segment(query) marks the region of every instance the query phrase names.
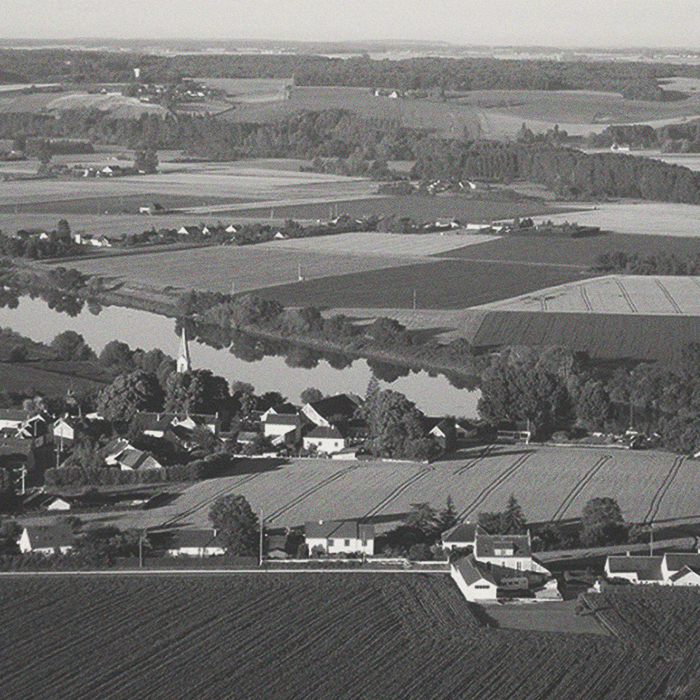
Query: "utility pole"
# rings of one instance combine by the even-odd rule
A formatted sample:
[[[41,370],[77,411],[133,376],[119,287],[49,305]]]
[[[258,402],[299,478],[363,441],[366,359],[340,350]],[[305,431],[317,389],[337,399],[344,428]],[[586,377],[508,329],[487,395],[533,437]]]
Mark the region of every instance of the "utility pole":
[[[260,514],[260,518],[259,541],[259,567],[262,568],[263,562],[263,547],[264,529],[264,525],[263,510],[261,507]]]
[[[413,293],[413,310],[415,313],[416,309],[416,291],[414,288]]]
[[[138,548],[139,546],[139,569],[143,568],[143,544],[146,532],[145,530],[141,530],[139,533]]]
[[[651,524],[650,527],[650,556],[653,556],[654,547],[653,534],[653,524]]]

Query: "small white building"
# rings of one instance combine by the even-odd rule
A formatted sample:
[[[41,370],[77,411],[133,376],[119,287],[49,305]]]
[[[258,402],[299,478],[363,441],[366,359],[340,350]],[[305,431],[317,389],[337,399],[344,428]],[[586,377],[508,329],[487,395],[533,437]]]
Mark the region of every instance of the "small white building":
[[[50,525],[34,525],[25,527],[19,540],[19,548],[22,553],[38,553],[46,555],[51,555],[57,552],[64,554],[72,550],[75,539],[70,525],[66,523],[57,523]]]
[[[177,557],[179,556],[200,557],[223,556],[226,552],[226,545],[220,533],[215,530],[209,529],[194,529],[192,530],[182,530],[175,533],[171,543],[166,551],[169,556]]]
[[[675,586],[700,586],[700,553],[674,553],[670,552],[660,556],[645,556],[613,555],[607,557],[604,570],[607,579],[623,579],[635,584],[651,584]]]
[[[263,423],[263,433],[265,437],[272,439],[273,443],[280,441],[280,442],[297,443],[301,437],[302,418],[298,415],[289,415],[272,413],[267,416]]]
[[[496,600],[498,588],[496,582],[489,572],[480,568],[472,556],[461,558],[450,564],[450,575],[457,585],[459,589],[468,601],[475,601]]]
[[[329,454],[340,452],[345,449],[347,445],[346,440],[342,433],[336,428],[318,426],[303,438],[303,446],[305,450],[315,450],[320,453]]]
[[[72,508],[70,502],[60,497],[56,497],[51,499],[46,506],[46,510],[51,511],[68,511]]]
[[[375,534],[373,525],[351,520],[339,521],[331,520],[327,521],[320,520],[305,523],[305,542],[311,554],[316,547],[328,554],[343,554],[358,553],[370,556],[374,554],[374,546]]]
[[[54,440],[58,442],[63,441],[63,442],[72,443],[75,439],[75,425],[73,420],[67,417],[61,417],[54,422],[53,427],[53,432]]]
[[[532,555],[530,533],[526,535],[477,535],[474,553],[475,558],[478,562],[520,571],[526,571],[549,576],[551,572],[539,563]]]

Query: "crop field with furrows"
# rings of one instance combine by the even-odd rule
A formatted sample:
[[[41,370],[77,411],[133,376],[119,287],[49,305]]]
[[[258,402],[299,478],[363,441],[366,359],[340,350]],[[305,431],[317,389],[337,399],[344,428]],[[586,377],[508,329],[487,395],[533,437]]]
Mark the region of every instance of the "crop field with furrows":
[[[190,486],[173,503],[156,509],[119,516],[121,527],[209,527],[208,511],[215,499],[223,495],[242,493],[258,514],[262,509],[265,522],[274,527],[298,526],[309,520],[369,518],[379,523],[397,523],[409,512],[413,503],[428,502],[440,510],[450,496],[461,518],[474,521],[479,512],[502,511],[511,493],[517,497],[529,522],[561,521],[579,517],[588,498],[610,496],[617,498],[627,522],[679,521],[700,516],[700,480],[694,479],[698,463],[673,454],[656,451],[641,452],[598,448],[520,446],[487,446],[461,451],[431,464],[400,462],[359,462],[339,460],[249,460],[238,467],[239,474],[213,479]]]
[[[284,88],[292,83],[291,79],[267,78],[199,78],[198,81],[211,88],[225,91],[230,98],[237,102],[255,103],[282,100],[284,96]]]
[[[593,358],[612,360],[623,358],[642,360],[660,360],[674,364],[679,360],[682,347],[700,338],[700,317],[677,315],[671,316],[661,315],[643,316],[638,314],[584,313],[545,313],[530,311],[497,311],[487,311],[476,330],[472,330],[471,343],[481,347],[491,347],[503,345],[529,345],[560,346],[586,352]]]
[[[546,217],[556,223],[567,221],[574,221],[581,225],[599,226],[603,231],[631,234],[700,237],[700,205],[640,201],[622,203],[600,203],[596,208],[562,214],[553,214]]]
[[[64,577],[1,579],[0,622],[6,644],[0,667],[7,697],[121,700],[169,700],[173,697],[211,699],[243,698],[336,700],[353,698],[464,699],[513,697],[519,700],[648,700],[661,697],[668,678],[678,668],[674,658],[646,657],[633,646],[598,635],[525,632],[478,628],[472,610],[446,575],[340,573],[335,572],[148,577]]]
[[[620,251],[630,254],[652,255],[662,251],[682,257],[687,256],[695,256],[700,254],[700,241],[693,237],[633,234],[607,233],[608,234],[575,239],[537,236],[512,236],[490,237],[485,242],[441,253],[437,257],[461,258],[477,260],[508,261],[530,263],[562,264],[589,267],[594,265],[598,255]],[[573,212],[568,215],[568,220],[573,222],[578,221],[578,214]],[[538,224],[551,217],[546,216],[541,219],[536,216],[534,220]]]
[[[490,240],[491,236],[483,235],[446,232],[445,234],[433,233],[411,235],[405,234],[373,232],[352,232],[327,236],[291,239],[261,244],[264,246],[284,249],[309,250],[320,253],[345,254],[390,255],[413,257],[425,257],[451,251],[456,248],[461,250],[464,245],[474,245]]]
[[[487,309],[507,311],[529,311],[566,312],[655,315],[675,315],[700,316],[700,284],[695,276],[654,276],[610,275],[601,278],[539,290],[533,293],[486,305]]]
[[[299,272],[307,281],[337,275],[345,275],[370,270],[385,270],[393,266],[413,263],[412,259],[399,257],[320,253],[251,245],[247,246],[219,246],[148,252],[149,253],[74,260],[69,265],[87,274],[134,282],[154,287],[168,287],[229,292],[235,283],[235,293],[288,284],[303,285],[308,283],[298,282]],[[308,305],[318,299],[303,301],[303,295],[301,304]],[[270,298],[276,298],[273,290],[266,293]]]
[[[301,204],[285,206],[275,206],[275,216],[282,218],[311,219],[325,219],[344,214],[357,218],[371,215],[384,216],[410,217],[420,223],[436,220],[449,220],[455,218],[461,221],[480,223],[489,223],[495,219],[512,218],[516,216],[545,216],[550,219],[550,214],[560,210],[540,202],[530,200],[512,201],[473,200],[465,196],[439,196],[431,197],[416,195],[396,195],[343,201],[339,197],[332,207],[328,204]],[[259,208],[241,208],[237,210],[242,216],[260,216]]]
[[[420,309],[460,309],[493,302],[556,285],[573,282],[591,274],[585,270],[558,266],[526,266],[515,263],[491,263],[479,261],[441,260],[359,273],[348,274],[284,285],[266,291],[265,295],[287,305],[313,305],[321,307],[342,307],[410,309],[413,305],[415,291],[416,307]]]

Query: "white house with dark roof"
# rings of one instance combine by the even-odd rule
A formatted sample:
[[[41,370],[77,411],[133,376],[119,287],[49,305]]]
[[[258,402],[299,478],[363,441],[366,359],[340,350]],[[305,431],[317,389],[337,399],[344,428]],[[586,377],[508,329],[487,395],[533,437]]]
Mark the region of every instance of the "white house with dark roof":
[[[319,426],[303,437],[303,446],[305,450],[315,450],[319,453],[332,454],[340,452],[347,447],[347,442],[345,437],[338,428]]]
[[[441,537],[441,544],[442,548],[448,550],[472,548],[476,548],[476,540],[477,534],[483,535],[487,534],[480,525],[473,523],[466,522],[459,523],[443,533]]]
[[[310,553],[317,547],[329,554],[338,554],[359,553],[371,556],[374,552],[374,541],[375,537],[374,526],[370,523],[362,523],[352,520],[337,521],[333,520],[326,521],[320,520],[305,523],[305,541]]]
[[[56,523],[49,525],[28,525],[24,529],[18,543],[21,553],[38,553],[49,555],[59,552],[64,554],[72,550],[75,539],[70,525],[66,523]]]
[[[201,557],[220,556],[226,554],[226,545],[220,533],[215,530],[209,529],[193,529],[191,530],[180,530],[174,534],[171,542],[166,551],[167,555],[176,557],[178,556]]]
[[[473,556],[461,558],[450,564],[450,575],[457,585],[459,589],[468,601],[497,600],[498,585],[492,575],[485,567],[481,567]]]
[[[302,408],[300,412],[314,424],[321,427],[330,427],[340,422],[350,421],[354,416],[357,410],[363,403],[360,398],[349,394],[339,394],[305,404]]]
[[[676,553],[670,552],[660,556],[646,556],[612,555],[607,557],[604,570],[607,578],[612,579],[623,579],[635,584],[648,584],[682,586],[700,586],[700,553]]]
[[[527,571],[546,575],[550,575],[549,570],[544,567],[532,556],[530,535],[528,530],[528,535],[495,535],[477,534],[474,555],[478,562],[520,571]]]
[[[282,442],[297,443],[301,438],[302,417],[297,414],[286,414],[268,413],[266,418],[262,422],[264,436],[271,439],[273,443]]]

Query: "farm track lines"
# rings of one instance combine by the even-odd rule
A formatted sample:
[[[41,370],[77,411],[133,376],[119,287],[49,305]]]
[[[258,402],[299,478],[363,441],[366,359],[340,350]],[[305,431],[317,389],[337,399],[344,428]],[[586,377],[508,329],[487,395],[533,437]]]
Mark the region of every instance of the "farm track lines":
[[[378,514],[384,508],[397,498],[413,484],[422,479],[429,473],[435,470],[433,467],[426,467],[404,481],[394,488],[388,495],[362,516],[362,519],[370,518]]]
[[[177,524],[177,523],[212,504],[218,498],[227,494],[245,484],[259,477],[263,473],[255,473],[243,477],[232,484],[229,484],[223,488],[218,490],[212,495],[207,496],[206,500],[200,502],[180,513],[170,520],[162,524],[161,527],[171,527]]]
[[[349,473],[359,468],[359,465],[354,465],[334,473],[330,476],[306,490],[290,501],[282,506],[265,518],[266,521],[270,523],[277,519],[281,515],[285,513],[296,505],[322,489],[329,484],[343,478]]]
[[[651,502],[648,510],[642,522],[652,524],[654,520],[657,516],[662,502],[669,490],[673,482],[677,476],[686,458],[685,456],[677,456],[659,488],[654,495]]]
[[[481,452],[478,456],[474,458],[461,467],[460,467],[453,472],[454,475],[460,475],[465,473],[473,468],[487,456],[493,449],[495,445],[487,445]]]
[[[624,286],[619,278],[615,277],[614,280],[619,289],[623,296],[630,310],[634,313],[638,313],[638,309],[632,300],[628,292]]]
[[[606,462],[612,459],[612,455],[602,455],[596,462],[570,491],[559,506],[552,516],[551,521],[560,521],[583,490],[592,480],[597,474]]]
[[[658,279],[654,279],[657,286],[672,306],[677,314],[682,314],[683,311],[664,284]]]
[[[593,307],[590,301],[587,290],[584,284],[579,287],[582,300],[584,304],[586,311],[593,312]]]
[[[535,452],[534,450],[524,454],[519,457],[484,488],[479,495],[475,498],[458,514],[457,518],[461,521],[469,515],[487,499],[489,495],[516,473]]]

